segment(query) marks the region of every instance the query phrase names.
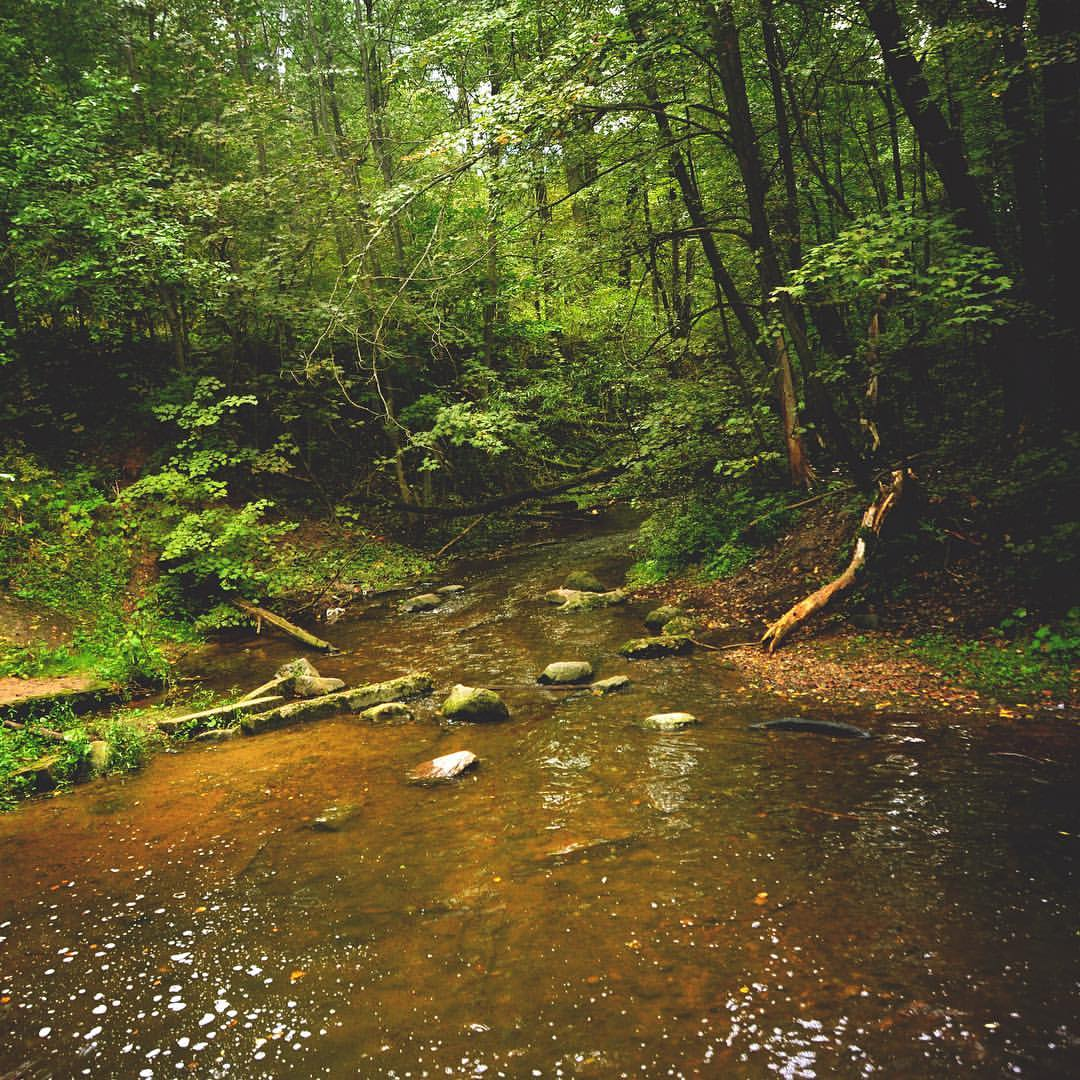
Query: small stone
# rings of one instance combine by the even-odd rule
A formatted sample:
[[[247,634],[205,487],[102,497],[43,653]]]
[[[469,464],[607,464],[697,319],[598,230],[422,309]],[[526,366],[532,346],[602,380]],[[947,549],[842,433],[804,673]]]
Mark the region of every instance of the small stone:
[[[592,683],[589,688],[592,693],[598,695],[604,695],[624,689],[631,685],[631,681],[629,677],[625,675],[617,675]]]
[[[689,637],[684,635],[666,635],[657,637],[648,637],[632,640],[623,645],[619,650],[620,655],[632,660],[646,659],[674,655],[688,651],[693,646]]]
[[[485,688],[474,688],[459,684],[454,687],[442,706],[441,710],[444,717],[451,720],[474,721],[490,721],[509,719],[509,709],[495,692]]]
[[[458,584],[449,584],[440,587],[435,590],[437,594],[445,596],[454,595],[459,593],[465,591],[465,586]]]
[[[588,571],[572,571],[565,580],[563,587],[570,590],[593,593],[602,593],[606,591],[604,586],[595,575]]]
[[[666,623],[673,619],[686,614],[684,610],[674,605],[662,605],[647,614],[644,621],[647,628],[655,633],[660,631]]]
[[[316,668],[305,658],[297,658],[279,667],[275,674],[275,678],[294,678],[303,677],[318,678],[319,674]]]
[[[344,681],[338,678],[326,677],[298,676],[293,681],[293,691],[295,696],[303,698],[312,698],[344,689],[345,685]]]
[[[400,611],[406,613],[426,612],[434,610],[440,606],[442,602],[442,598],[435,593],[428,593],[416,596],[404,602],[401,606]]]
[[[445,782],[457,778],[465,772],[476,767],[479,763],[478,757],[470,751],[464,750],[435,758],[416,767],[409,775],[410,782],[420,784]]]
[[[542,684],[571,684],[583,682],[592,679],[593,669],[590,663],[583,661],[565,661],[550,663],[538,678],[538,682]]]
[[[359,719],[377,723],[390,723],[410,721],[414,718],[413,712],[403,702],[386,702],[366,709],[358,713]]]
[[[667,731],[674,731],[698,724],[697,718],[691,714],[682,712],[652,714],[642,722],[642,726],[650,730]]]

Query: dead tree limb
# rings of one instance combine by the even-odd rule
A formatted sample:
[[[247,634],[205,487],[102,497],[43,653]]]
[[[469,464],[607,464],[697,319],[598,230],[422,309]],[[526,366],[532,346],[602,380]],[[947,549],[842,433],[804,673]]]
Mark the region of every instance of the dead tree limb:
[[[902,498],[906,481],[912,476],[909,469],[897,469],[892,472],[888,483],[880,482],[878,495],[864,513],[859,527],[851,560],[843,573],[796,604],[767,628],[759,643],[772,654],[795,628],[815,613],[828,605],[835,595],[849,588],[859,575],[866,563],[870,542],[878,537],[885,520]]]
[[[313,635],[280,616],[266,609],[235,597],[232,602],[239,610],[253,618],[266,621],[312,649],[324,652],[337,652],[336,648],[330,643]]]

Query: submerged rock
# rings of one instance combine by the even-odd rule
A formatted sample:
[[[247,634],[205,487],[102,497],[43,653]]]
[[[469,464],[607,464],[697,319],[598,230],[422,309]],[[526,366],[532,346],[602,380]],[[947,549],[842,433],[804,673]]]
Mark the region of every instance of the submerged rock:
[[[870,732],[851,724],[803,717],[788,717],[749,725],[751,729],[806,732],[842,737],[868,739],[873,737]]]
[[[464,721],[495,721],[509,719],[509,709],[494,691],[484,688],[475,688],[459,684],[454,686],[441,708],[442,714],[446,719]]]
[[[352,803],[344,803],[326,807],[310,822],[310,827],[316,831],[337,832],[360,812],[360,805]]]
[[[623,656],[630,660],[646,659],[679,654],[688,651],[692,646],[692,640],[687,635],[665,635],[654,637],[646,637],[632,640],[623,645],[618,651]]]
[[[344,689],[345,685],[344,681],[338,678],[329,677],[299,676],[293,679],[293,692],[297,697],[306,698],[312,698]]]
[[[654,714],[644,719],[642,726],[650,730],[667,731],[674,731],[698,724],[698,720],[694,715],[683,712],[671,712]]]
[[[592,693],[596,695],[603,695],[625,689],[631,685],[631,681],[629,677],[625,675],[617,675],[592,683],[589,688]]]
[[[476,767],[479,763],[478,757],[470,751],[462,750],[433,759],[418,766],[409,774],[410,782],[420,784],[439,783],[449,781]]]
[[[571,684],[585,682],[591,679],[593,675],[593,669],[590,663],[583,661],[563,661],[549,664],[538,678],[538,682],[542,684]]]
[[[403,702],[386,702],[361,711],[358,715],[359,719],[377,723],[389,723],[411,721],[414,717],[413,712]]]
[[[596,576],[589,572],[578,570],[570,573],[564,582],[563,588],[569,590],[593,593],[604,593],[606,589]]]
[[[685,616],[686,612],[682,609],[674,605],[662,605],[647,614],[644,621],[647,628],[655,633],[660,631],[666,623],[678,617]]]
[[[401,613],[427,612],[438,608],[444,599],[435,593],[428,593],[419,595],[403,602],[400,608]]]

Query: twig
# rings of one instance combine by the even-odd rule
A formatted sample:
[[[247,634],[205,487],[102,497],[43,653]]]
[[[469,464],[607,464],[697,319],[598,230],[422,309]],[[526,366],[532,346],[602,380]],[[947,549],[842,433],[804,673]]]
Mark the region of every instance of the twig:
[[[489,515],[481,514],[435,553],[434,558],[437,559],[444,555],[446,551],[465,536],[482,521]]]
[[[16,731],[24,731],[30,734],[55,741],[62,742],[66,741],[63,734],[52,729],[40,727],[36,728],[32,728],[27,724],[10,719],[3,719],[3,726]]]
[[[757,647],[758,641],[746,642],[739,642],[716,646],[710,645],[691,637],[689,640],[696,646],[712,651],[726,651],[746,647]]]

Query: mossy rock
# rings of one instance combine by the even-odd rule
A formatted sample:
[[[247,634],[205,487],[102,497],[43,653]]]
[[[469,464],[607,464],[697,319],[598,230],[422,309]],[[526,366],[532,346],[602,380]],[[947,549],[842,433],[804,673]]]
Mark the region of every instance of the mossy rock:
[[[593,593],[605,593],[606,589],[596,576],[589,572],[578,570],[570,573],[564,581],[563,588],[575,591]]]
[[[403,602],[400,609],[402,613],[413,613],[433,611],[443,603],[443,598],[435,593],[428,593],[419,595]]]
[[[693,644],[690,638],[684,635],[665,635],[654,637],[646,637],[632,640],[623,645],[618,651],[623,656],[631,660],[649,659],[685,653],[691,649]]]
[[[673,618],[663,624],[661,631],[662,636],[691,636],[699,629],[699,624],[691,616],[681,615]]]
[[[458,684],[451,691],[441,708],[442,715],[447,719],[457,721],[480,722],[505,720],[509,718],[509,709],[495,691],[484,688],[476,688]]]
[[[674,605],[663,605],[647,613],[644,621],[647,628],[655,633],[660,631],[670,620],[687,615],[683,609]]]
[[[549,664],[537,679],[538,683],[561,685],[587,682],[593,678],[593,669],[590,663],[586,661],[563,661]]]

